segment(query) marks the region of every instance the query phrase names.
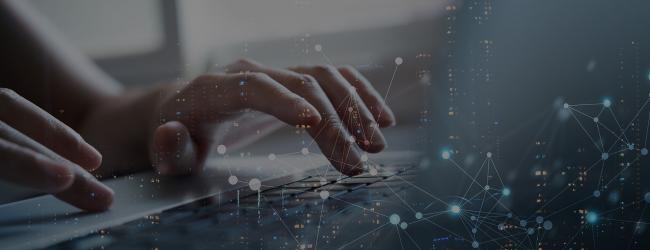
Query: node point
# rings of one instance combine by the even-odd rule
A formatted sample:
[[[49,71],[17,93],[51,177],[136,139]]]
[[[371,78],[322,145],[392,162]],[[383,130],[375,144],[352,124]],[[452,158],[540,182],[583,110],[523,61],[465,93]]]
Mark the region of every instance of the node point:
[[[443,151],[442,154],[442,158],[445,159],[449,159],[450,157],[450,152],[448,151]]]
[[[238,178],[236,176],[232,175],[230,176],[229,176],[228,180],[229,184],[234,185],[238,183]]]
[[[459,214],[461,212],[461,208],[457,205],[452,205],[450,209],[451,212],[455,214]]]
[[[595,197],[599,197],[601,194],[602,193],[598,190],[596,190],[593,192],[593,196]]]
[[[261,181],[259,179],[255,178],[254,178],[249,181],[249,186],[251,190],[255,191],[259,191],[261,187]]]
[[[594,122],[598,123],[599,122],[599,118],[598,117],[594,117],[593,120]]]
[[[509,196],[511,194],[511,190],[508,188],[504,188],[502,191],[502,195],[505,196]]]
[[[378,170],[375,168],[371,168],[369,171],[370,175],[372,176],[376,176],[378,174]]]
[[[609,158],[609,154],[607,153],[602,153],[601,156],[602,161],[603,160],[607,160]]]
[[[302,148],[301,151],[302,154],[305,155],[309,154],[309,152],[308,148]]]
[[[644,156],[648,154],[648,149],[646,148],[642,148],[641,151],[641,155],[643,155]]]
[[[272,161],[276,159],[276,155],[272,153],[268,155],[268,159]]]
[[[404,230],[408,227],[408,224],[405,222],[401,222],[400,224],[400,228]]]
[[[525,227],[527,225],[527,221],[525,220],[520,220],[520,223],[519,223],[521,227]]]
[[[401,65],[403,63],[403,59],[400,57],[396,57],[394,61],[396,65]]]
[[[609,99],[605,99],[603,102],[603,106],[607,108],[609,108],[611,105],[612,104],[610,100]]]
[[[528,235],[533,235],[535,232],[536,231],[532,228],[528,228],[527,231]]]
[[[544,222],[543,225],[544,229],[547,230],[551,230],[553,225],[551,221],[548,220]]]
[[[322,46],[321,44],[317,44],[314,46],[314,50],[318,52],[321,52],[322,50]]]
[[[594,212],[588,212],[585,217],[586,221],[591,224],[595,224],[598,220],[598,215]]]
[[[645,193],[644,197],[644,201],[647,203],[650,203],[650,192],[646,192],[648,193]]]
[[[400,219],[399,215],[395,214],[393,214],[389,216],[389,220],[391,224],[396,225],[398,225],[400,221]]]
[[[474,248],[478,248],[479,247],[479,243],[477,241],[473,241],[472,243],[472,247]]]
[[[415,218],[418,219],[422,219],[423,218],[423,214],[420,212],[416,212],[415,214]]]
[[[492,153],[491,152],[487,152],[486,155],[489,159],[490,158],[492,157]]]
[[[368,155],[365,153],[361,155],[361,161],[366,162],[368,161]]]
[[[222,155],[224,155],[226,152],[226,146],[222,144],[223,145],[218,145],[217,148],[217,152]]]
[[[564,103],[563,107],[566,109],[570,108],[569,107],[569,104],[568,103]]]
[[[319,193],[319,194],[321,198],[322,199],[324,200],[328,198],[329,196],[329,192],[326,190],[324,190]]]
[[[538,224],[542,224],[544,220],[542,216],[538,216],[536,217],[536,221]]]

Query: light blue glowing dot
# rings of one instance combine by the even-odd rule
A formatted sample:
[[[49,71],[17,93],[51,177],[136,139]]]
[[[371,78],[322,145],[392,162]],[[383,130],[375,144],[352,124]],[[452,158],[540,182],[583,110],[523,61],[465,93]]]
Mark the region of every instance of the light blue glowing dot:
[[[594,117],[593,120],[596,124],[597,123],[599,122],[599,118],[598,117]]]
[[[471,232],[474,234],[478,233],[477,232],[477,228],[472,228]]]
[[[631,143],[626,146],[628,146],[628,150],[634,150],[634,144]]]
[[[505,196],[509,196],[511,194],[511,190],[508,188],[504,188],[502,191],[502,195]]]
[[[650,203],[650,192],[647,192],[646,194],[645,192],[644,199],[646,203]]]
[[[519,223],[521,227],[526,227],[527,223],[527,221],[525,220],[520,220],[520,223]]]
[[[408,225],[406,222],[401,222],[400,224],[400,228],[404,230],[407,229]]]
[[[459,214],[461,212],[461,208],[457,205],[452,205],[450,209],[451,212],[455,214]]]
[[[446,160],[450,158],[451,153],[448,151],[446,150],[442,152],[442,158]]]
[[[472,216],[471,215],[470,220],[474,221],[478,218],[476,216]]]
[[[513,216],[513,214],[511,213],[507,213],[507,217],[510,218],[514,217]]]
[[[544,220],[542,216],[538,216],[536,217],[536,221],[538,224],[542,224]]]
[[[568,103],[564,103],[563,106],[566,110],[567,109],[569,108],[569,104]]]
[[[600,197],[601,193],[599,190],[595,190],[593,193],[593,196],[596,197]]]
[[[588,212],[585,217],[587,222],[591,224],[595,224],[598,220],[598,215],[594,212]]]
[[[543,225],[544,229],[547,230],[551,230],[553,225],[551,221],[548,220],[544,222]]]
[[[527,234],[529,235],[533,235],[535,232],[536,231],[532,228],[528,228],[527,230]]]
[[[607,160],[609,158],[609,154],[605,152],[601,154],[601,159],[603,160]]]
[[[642,148],[641,151],[641,155],[645,155],[644,156],[648,154],[648,149],[646,148]]]
[[[423,218],[423,214],[420,212],[416,212],[415,214],[415,218],[418,219],[422,219]]]
[[[399,215],[395,214],[393,214],[389,216],[389,220],[391,224],[396,225],[398,225],[400,221],[400,219]]]
[[[610,100],[609,99],[605,99],[603,102],[603,106],[609,108],[611,105],[612,104]]]
[[[472,243],[472,247],[474,248],[478,248],[479,247],[479,243],[477,241],[473,241]]]

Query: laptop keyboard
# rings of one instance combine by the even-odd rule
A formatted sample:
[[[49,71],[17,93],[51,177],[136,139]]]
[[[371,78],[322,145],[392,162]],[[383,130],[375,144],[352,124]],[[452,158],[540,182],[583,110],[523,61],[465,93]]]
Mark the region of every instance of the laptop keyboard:
[[[259,192],[227,201],[221,201],[219,196],[214,196],[183,205],[121,225],[101,230],[90,235],[64,242],[51,247],[53,249],[68,249],[137,248],[155,249],[160,246],[199,249],[207,248],[214,249],[222,248],[226,249],[242,245],[255,246],[262,243],[259,239],[269,237],[275,241],[282,235],[268,236],[263,232],[285,232],[285,244],[295,237],[293,230],[303,231],[304,227],[310,227],[318,231],[315,219],[325,220],[331,214],[348,214],[351,207],[365,208],[382,205],[373,201],[384,200],[399,193],[405,194],[415,176],[416,169],[414,163],[394,163],[376,165],[377,171],[372,171],[353,177],[344,176],[334,170],[318,169],[305,178],[279,186],[264,189]],[[356,209],[365,214],[374,209]],[[329,211],[323,216],[323,210]]]

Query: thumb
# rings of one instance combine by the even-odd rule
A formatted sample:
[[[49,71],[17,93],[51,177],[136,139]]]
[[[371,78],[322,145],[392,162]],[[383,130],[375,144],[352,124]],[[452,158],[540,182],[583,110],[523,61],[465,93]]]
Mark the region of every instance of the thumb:
[[[188,130],[183,124],[177,121],[171,121],[160,126],[154,131],[153,154],[153,164],[155,169],[162,175],[179,175],[188,174],[192,172],[200,170],[199,158],[197,152],[197,147],[195,143],[192,139]]]

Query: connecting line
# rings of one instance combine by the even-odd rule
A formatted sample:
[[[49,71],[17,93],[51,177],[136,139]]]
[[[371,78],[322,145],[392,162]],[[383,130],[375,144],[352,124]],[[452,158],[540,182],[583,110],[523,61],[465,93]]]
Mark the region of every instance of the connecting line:
[[[366,208],[363,207],[358,205],[341,199],[331,196],[329,196],[329,198],[340,201],[344,202],[352,206],[354,206],[363,209],[364,211],[368,211],[372,213],[386,217],[388,217],[388,216],[370,209]]]
[[[397,225],[395,225],[395,228],[397,232],[398,237],[402,250],[404,250],[404,246],[402,241],[401,236],[399,229]]]
[[[278,217],[281,223],[290,235],[296,242],[297,246],[299,246],[301,245],[297,238],[292,232],[289,228],[285,223],[281,216],[273,206],[269,204],[269,206],[274,212]],[[264,196],[262,196],[267,202],[268,204],[268,199]]]
[[[414,213],[417,212],[416,210],[412,208],[409,204],[398,195],[386,182],[381,182],[387,187],[388,187],[396,197]]]
[[[395,77],[400,64],[396,64],[395,68],[392,74],[389,84],[387,88],[386,93],[384,97],[384,103],[388,104],[388,97]],[[377,119],[378,121],[381,117],[383,113],[383,109],[380,109],[379,113],[377,115]],[[371,134],[370,139],[371,141],[374,137],[374,132],[377,130],[373,130]]]
[[[634,116],[630,121],[626,127],[621,131],[621,135],[618,136],[615,141],[617,141],[622,137],[620,136],[624,135],[631,125],[632,125],[639,115],[641,111],[642,110],[643,110],[650,100],[650,98],[648,98]],[[613,144],[612,147],[614,146]],[[611,151],[611,148],[610,149]]]
[[[399,175],[395,175],[395,177],[400,179],[406,183],[422,192],[432,198],[442,203],[447,206],[449,205],[448,203],[436,197],[430,193],[416,185],[406,180],[400,176]]]
[[[648,135],[648,134],[650,127],[650,111],[648,114],[648,123],[646,128],[646,132],[644,144],[644,147],[647,147]]]
[[[326,200],[323,200],[321,204],[321,207],[319,219],[317,229],[316,240],[314,248],[314,250],[317,250],[319,239],[319,233],[320,231],[322,218],[323,214],[324,204]]]
[[[384,224],[362,235],[345,244],[338,248],[339,249],[343,249],[347,246],[359,240],[376,231],[381,229],[390,223],[388,223],[388,222]]]
[[[573,111],[574,111],[572,108],[572,111],[570,113],[572,116],[576,121],[585,133],[589,138],[594,145],[598,151],[602,152],[598,145],[592,137],[584,127],[577,117],[575,115]]]
[[[403,230],[403,231],[414,245],[419,249],[421,250],[422,249],[415,241],[406,230]]]
[[[638,161],[639,159],[638,155],[635,159],[628,164],[615,175],[603,186],[605,186],[609,185],[609,184],[626,170],[633,164],[636,163],[637,159]]]

